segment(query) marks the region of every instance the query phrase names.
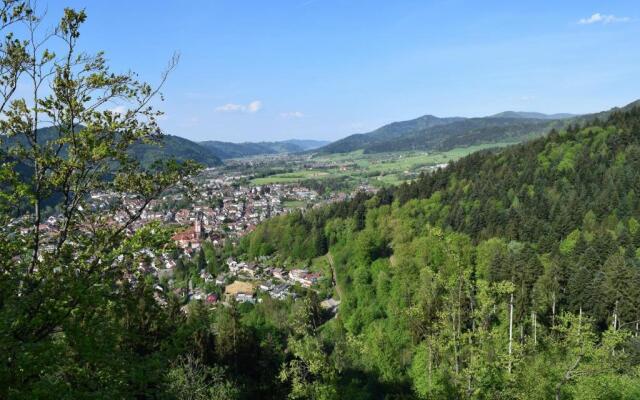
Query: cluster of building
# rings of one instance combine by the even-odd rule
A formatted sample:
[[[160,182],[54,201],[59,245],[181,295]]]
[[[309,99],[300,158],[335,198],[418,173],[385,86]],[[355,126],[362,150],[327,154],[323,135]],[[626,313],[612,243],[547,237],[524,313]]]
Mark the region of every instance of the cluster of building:
[[[275,268],[252,262],[237,261],[230,257],[227,261],[228,272],[222,273],[215,277],[205,271],[201,271],[200,277],[206,283],[211,283],[224,289],[224,295],[221,299],[215,292],[206,292],[203,288],[195,287],[190,280],[188,287],[184,287],[174,290],[174,293],[180,297],[190,300],[199,300],[211,305],[217,304],[220,300],[226,303],[233,301],[240,303],[254,303],[258,301],[257,293],[263,293],[275,299],[282,300],[289,298],[296,298],[296,293],[290,289],[295,285],[299,285],[305,288],[313,288],[322,276],[317,273],[312,273],[304,269],[294,269],[287,271],[282,268]]]
[[[296,296],[289,290],[292,286],[297,284],[305,288],[311,288],[316,285],[321,277],[320,273],[314,273],[310,272],[305,269],[294,269],[287,271],[283,268],[262,265],[255,262],[251,262],[237,261],[232,258],[228,258],[227,263],[229,274],[219,277],[221,281],[238,278],[255,282],[255,286],[259,288],[261,292],[268,294],[271,297],[277,299],[283,299]],[[246,301],[246,297],[235,298],[240,302]]]
[[[195,192],[179,187],[146,204],[141,198],[109,192],[96,192],[91,194],[87,206],[89,211],[105,215],[102,225],[118,227],[126,224],[125,233],[132,234],[142,227],[153,222],[176,227],[172,240],[180,251],[176,253],[171,251],[156,254],[147,248],[133,255],[132,269],[125,278],[134,284],[147,275],[155,276],[159,280],[164,279],[170,285],[158,286],[158,301],[162,302],[161,291],[171,290],[186,300],[198,300],[213,304],[233,298],[239,302],[256,302],[256,292],[263,292],[276,299],[285,299],[296,295],[289,289],[296,284],[309,288],[316,284],[320,276],[303,270],[284,271],[280,268],[266,267],[257,263],[228,261],[228,272],[215,277],[203,270],[199,276],[209,289],[189,283],[187,287],[183,284],[173,287],[176,267],[180,258],[189,259],[195,256],[207,241],[215,247],[235,246],[240,238],[252,231],[260,222],[277,215],[290,212],[295,208],[311,206],[325,201],[314,190],[295,184],[252,185],[246,176],[230,174],[223,175],[218,171],[207,171],[196,178]],[[42,243],[41,254],[55,250],[64,221],[62,215],[51,215],[38,226]],[[12,222],[17,226],[28,225],[29,216],[24,216]],[[224,288],[224,298],[211,291],[211,285],[217,286],[220,294]],[[19,229],[24,234],[28,234],[32,227]],[[131,224],[131,215],[138,215]]]
[[[159,221],[187,226],[185,230],[175,235],[174,241],[189,256],[200,247],[202,240],[207,239],[215,246],[224,246],[226,242],[237,243],[238,239],[252,231],[261,222],[269,218],[293,210],[284,206],[284,201],[291,200],[311,204],[318,201],[318,194],[314,191],[300,186],[276,184],[264,186],[236,185],[232,178],[212,178],[201,181],[198,190],[189,202],[185,201],[184,194],[179,192],[167,194],[157,201],[151,203],[149,208],[141,216],[141,222]]]

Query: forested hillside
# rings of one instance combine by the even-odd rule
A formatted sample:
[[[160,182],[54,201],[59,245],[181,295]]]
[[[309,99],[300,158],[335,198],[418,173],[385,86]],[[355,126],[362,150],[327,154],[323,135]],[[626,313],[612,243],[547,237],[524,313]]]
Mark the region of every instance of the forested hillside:
[[[249,142],[237,143],[218,141],[206,141],[198,143],[209,150],[218,157],[222,159],[236,158],[259,155],[264,155],[290,153],[296,153],[314,149],[327,144],[329,142],[314,140],[304,140],[290,139],[290,140],[271,142]]]
[[[244,242],[241,250],[251,257],[275,253],[280,259],[303,260],[329,253],[343,297],[338,316],[311,335],[317,343],[316,353],[293,356],[298,368],[312,368],[320,357],[330,374],[309,374],[298,382],[312,392],[321,388],[340,397],[382,398],[381,393],[429,398],[542,399],[557,398],[586,399],[606,398],[631,399],[640,397],[640,339],[640,200],[640,107],[611,114],[606,121],[594,120],[506,150],[474,154],[430,175],[373,196],[359,195],[347,203],[275,219],[261,226]]]
[[[621,107],[593,114],[575,115],[564,113],[554,114],[508,111],[486,117],[474,118],[440,118],[428,115],[413,120],[391,123],[369,133],[351,135],[319,149],[319,153],[341,153],[362,150],[366,153],[377,153],[393,151],[419,150],[428,151],[444,151],[459,147],[467,147],[472,145],[501,142],[518,143],[546,134],[552,129],[564,129],[569,124],[590,122],[596,118],[605,119],[614,112],[630,110],[639,104],[640,100]]]
[[[404,135],[396,139],[373,144],[365,148],[365,152],[374,153],[389,151],[415,150],[438,151],[448,150],[458,147],[465,147],[478,144],[504,142],[511,142],[516,143],[545,133],[552,127],[561,123],[542,119],[518,118],[501,118],[485,117],[483,118],[471,118],[449,124],[438,126],[411,134]]]
[[[447,124],[463,120],[464,118],[453,117],[451,118],[440,118],[430,115],[426,115],[415,119],[405,121],[395,122],[385,125],[371,132],[351,135],[322,147],[319,152],[326,153],[340,153],[349,152],[361,149],[365,149],[369,146],[390,141],[406,135],[415,134],[430,128]]]
[[[182,163],[189,161],[194,161],[204,166],[210,167],[222,164],[221,160],[206,148],[196,143],[177,136],[163,135],[162,137],[148,138],[136,142],[127,149],[127,153],[145,169],[154,169],[155,163],[173,160]],[[0,145],[0,154],[8,160],[15,160],[22,150],[29,147],[28,141],[22,136],[15,136],[11,137],[4,137]],[[53,127],[39,128],[38,133],[40,144],[47,145],[53,145],[59,141],[59,131]],[[29,159],[23,159],[12,166],[12,170],[27,180],[33,176],[33,161]],[[59,192],[55,191],[42,200],[42,205],[47,208],[48,213],[52,212],[55,206],[61,204],[62,199]],[[21,215],[28,211],[28,202],[12,209],[13,215]],[[64,143],[60,145],[59,155],[65,158],[68,157],[68,144]],[[112,179],[109,173],[101,178],[107,180]],[[77,129],[78,133],[82,129],[79,125]]]
[[[170,135],[165,135],[160,138],[136,142],[128,151],[133,157],[145,167],[149,167],[155,162],[161,160],[174,159],[181,162],[188,160],[192,160],[206,166],[212,166],[219,165],[223,162],[216,155],[204,146],[181,137]],[[38,129],[38,134],[41,143],[52,143],[59,139],[59,134],[58,130],[52,127],[48,127]],[[6,150],[14,149],[18,146],[27,146],[28,142],[22,136],[6,137],[2,143],[2,148]],[[61,154],[66,156],[68,145],[61,146]],[[80,131],[83,126],[79,126],[75,129]]]
[[[174,159],[178,161],[182,161],[191,160],[209,167],[222,164],[221,160],[216,154],[200,144],[178,136],[166,135],[156,143],[136,143],[130,150],[134,157],[145,166],[149,166],[159,160]]]
[[[511,111],[506,111],[490,116],[496,118],[513,118],[536,119],[557,120],[573,118],[579,116],[574,114],[565,113],[547,114],[535,112]]]
[[[545,133],[554,126],[561,126],[563,118],[555,119],[543,114],[525,113],[511,113],[507,112],[496,116],[477,118],[440,118],[428,115],[413,120],[391,123],[369,133],[352,135],[332,143],[319,149],[319,153],[344,153],[362,149],[366,153],[375,153],[393,151],[420,150],[437,151],[448,150],[457,147],[464,147],[484,143],[493,143],[501,141],[518,142]]]

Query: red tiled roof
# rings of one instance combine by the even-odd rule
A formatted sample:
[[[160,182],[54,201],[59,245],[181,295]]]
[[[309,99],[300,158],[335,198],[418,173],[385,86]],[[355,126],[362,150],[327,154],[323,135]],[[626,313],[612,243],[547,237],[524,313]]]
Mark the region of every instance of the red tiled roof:
[[[176,241],[191,240],[195,239],[197,235],[196,234],[195,229],[194,231],[193,227],[182,232],[176,233],[172,238],[172,240]]]

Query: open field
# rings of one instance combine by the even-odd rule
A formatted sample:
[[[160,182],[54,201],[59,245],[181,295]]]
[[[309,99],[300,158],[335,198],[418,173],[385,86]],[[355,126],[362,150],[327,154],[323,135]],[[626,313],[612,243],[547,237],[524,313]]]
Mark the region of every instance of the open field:
[[[296,208],[305,207],[307,203],[305,201],[297,200],[287,200],[282,203],[282,206],[286,208]]]
[[[347,180],[355,185],[365,183],[377,186],[396,185],[404,181],[412,179],[421,171],[442,164],[457,160],[471,153],[486,149],[503,147],[515,144],[511,142],[500,142],[457,148],[442,152],[404,152],[365,154],[361,151],[342,154],[320,155],[313,158],[313,162],[324,167],[320,168],[310,168],[284,173],[253,179],[252,183],[257,185],[300,182],[311,179],[317,180],[334,179],[342,179]]]
[[[278,174],[260,178],[253,179],[252,183],[256,185],[261,185],[279,183],[288,183],[302,181],[302,180],[315,178],[316,179],[321,179],[326,176],[330,175],[330,171],[307,170],[301,169],[301,170],[293,172]]]

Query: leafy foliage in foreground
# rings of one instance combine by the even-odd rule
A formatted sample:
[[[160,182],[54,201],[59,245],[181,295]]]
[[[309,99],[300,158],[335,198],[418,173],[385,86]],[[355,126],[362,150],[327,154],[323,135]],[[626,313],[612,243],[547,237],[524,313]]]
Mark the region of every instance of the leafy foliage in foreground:
[[[0,125],[3,142],[12,141],[13,146],[1,146],[0,185],[0,343],[0,398],[102,398],[147,397],[162,390],[175,348],[168,345],[175,342],[184,317],[174,301],[162,310],[154,296],[154,291],[137,270],[145,249],[161,251],[170,237],[169,232],[156,226],[148,226],[131,235],[126,233],[152,199],[198,170],[194,163],[163,159],[152,171],[140,165],[128,151],[134,144],[163,138],[157,124],[158,112],[148,105],[159,90],[129,75],[110,72],[103,54],[89,55],[78,51],[79,28],[86,19],[85,13],[67,9],[53,34],[40,39],[41,21],[27,3],[5,0],[0,8],[1,30],[7,34],[0,53],[1,80]],[[43,206],[54,197],[59,201],[59,230],[53,235],[43,230]],[[116,193],[122,198],[100,214],[90,213],[89,195],[97,191]],[[31,82],[32,98],[13,97],[21,75]],[[19,40],[5,30],[22,23],[29,40]],[[131,108],[123,114],[104,109],[113,101],[125,102]],[[27,204],[29,212],[15,220],[13,211]],[[61,52],[58,56],[45,48],[55,40]],[[46,120],[55,127],[45,131],[41,129]]]

